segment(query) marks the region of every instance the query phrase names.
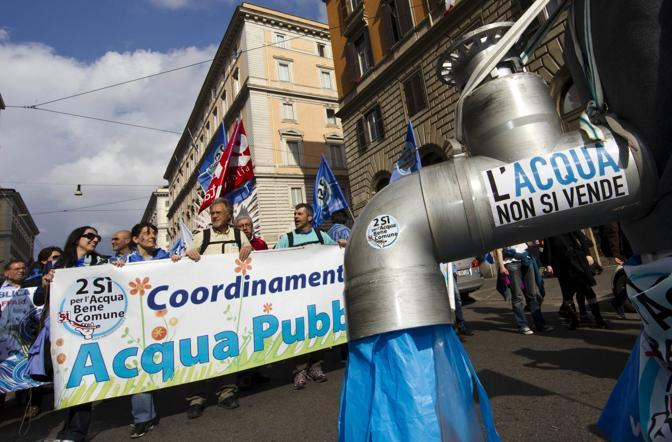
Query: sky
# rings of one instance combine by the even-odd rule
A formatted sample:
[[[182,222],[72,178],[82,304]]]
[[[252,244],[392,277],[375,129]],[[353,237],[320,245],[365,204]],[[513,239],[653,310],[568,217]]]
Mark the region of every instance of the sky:
[[[129,228],[140,220],[152,191],[159,185],[167,184],[163,177],[168,161],[183,130],[208,69],[209,63],[71,99],[45,104],[42,108],[112,120],[164,130],[168,132],[111,124],[32,109],[9,107],[34,105],[135,78],[211,59],[215,52],[238,2],[230,0],[10,0],[0,2],[0,94],[8,108],[0,112],[0,186],[15,189],[20,192],[40,231],[35,243],[35,254],[43,247],[54,245],[62,247],[68,233],[78,226],[93,225],[104,238],[99,251],[111,254],[110,239],[114,231]],[[322,0],[258,0],[256,4],[326,22],[326,11]],[[83,196],[74,196],[76,184],[82,184]]]

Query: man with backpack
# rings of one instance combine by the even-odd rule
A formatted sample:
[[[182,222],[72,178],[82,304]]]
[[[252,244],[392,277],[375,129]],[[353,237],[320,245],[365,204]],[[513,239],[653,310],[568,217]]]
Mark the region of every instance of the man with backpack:
[[[311,206],[305,203],[301,203],[295,206],[294,215],[294,222],[296,229],[280,236],[274,248],[277,249],[289,248],[313,244],[321,244],[331,245],[338,244],[343,247],[348,242],[345,240],[340,240],[336,242],[326,233],[312,227],[313,214],[313,210]],[[299,358],[303,363],[297,364],[293,373],[294,375],[293,385],[295,390],[299,390],[305,388],[308,379],[312,380],[319,383],[327,381],[327,377],[323,372],[321,366],[322,352],[318,351],[307,355],[307,358]]]
[[[210,206],[211,226],[195,234],[193,240],[192,247],[186,251],[186,256],[195,261],[199,261],[202,255],[214,255],[228,253],[239,253],[239,259],[244,260],[248,258],[252,250],[251,245],[246,235],[241,235],[240,231],[231,226],[233,215],[233,206],[229,201],[223,198],[217,198]],[[186,400],[190,403],[187,412],[188,419],[200,417],[206,404],[205,381],[189,383]],[[233,384],[227,384],[220,387],[217,391],[218,401],[217,405],[224,408],[233,409],[239,407],[237,386]]]
[[[294,222],[296,229],[280,236],[274,248],[276,249],[289,248],[305,245],[314,244],[324,244],[329,245],[338,244],[343,247],[347,244],[347,240],[343,239],[336,242],[326,233],[312,227],[313,213],[313,208],[309,205],[305,203],[301,203],[295,206],[294,215]]]
[[[186,256],[195,261],[199,261],[202,255],[212,255],[238,252],[241,260],[247,259],[252,249],[252,247],[246,235],[241,235],[240,231],[232,227],[231,223],[233,216],[233,208],[231,203],[227,200],[223,198],[217,198],[210,206],[211,227],[205,229],[196,233],[193,238],[192,247],[186,251]]]

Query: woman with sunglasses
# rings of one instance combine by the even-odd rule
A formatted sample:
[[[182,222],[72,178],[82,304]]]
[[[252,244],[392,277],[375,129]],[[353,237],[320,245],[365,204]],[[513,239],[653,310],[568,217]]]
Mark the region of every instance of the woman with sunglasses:
[[[71,232],[67,239],[61,257],[42,278],[42,286],[37,289],[33,299],[36,305],[46,304],[43,313],[43,329],[30,350],[31,359],[30,366],[31,375],[39,380],[45,380],[45,378],[53,378],[53,372],[50,354],[49,329],[49,319],[48,315],[49,309],[49,287],[54,277],[54,269],[90,266],[107,263],[107,257],[100,255],[95,251],[97,246],[101,241],[101,237],[95,228],[88,226],[82,226]],[[61,440],[84,441],[88,432],[92,413],[92,403],[86,403],[69,408],[63,428],[59,431],[57,439]],[[34,366],[35,362],[42,364],[41,371],[42,376],[35,374]]]

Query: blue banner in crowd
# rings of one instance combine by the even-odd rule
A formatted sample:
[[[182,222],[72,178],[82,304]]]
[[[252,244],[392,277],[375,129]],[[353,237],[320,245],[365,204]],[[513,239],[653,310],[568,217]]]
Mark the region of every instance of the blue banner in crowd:
[[[227,136],[222,123],[218,129],[210,146],[199,168],[198,182],[203,191],[207,192],[210,183],[220,158],[226,147],[227,143]]]
[[[312,223],[314,227],[318,226],[329,219],[334,212],[348,208],[347,201],[339,185],[324,156],[322,156],[321,163],[315,180],[313,200],[313,209],[314,213]]]
[[[17,289],[5,284],[0,290],[0,308],[2,312],[0,316],[0,393],[23,390],[41,385],[41,382],[33,381],[27,373],[28,360],[27,355],[28,348],[36,336],[39,320],[39,311],[33,303],[32,299],[35,288],[28,289],[24,288]]]
[[[393,167],[390,179],[390,183],[421,169],[421,163],[412,124],[409,120],[407,127],[407,133],[403,149],[399,159]]]

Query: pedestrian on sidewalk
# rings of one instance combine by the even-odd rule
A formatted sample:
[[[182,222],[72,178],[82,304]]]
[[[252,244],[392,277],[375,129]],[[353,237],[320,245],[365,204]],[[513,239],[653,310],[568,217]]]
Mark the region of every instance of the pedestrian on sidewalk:
[[[532,258],[528,252],[526,243],[521,243],[504,248],[496,249],[496,258],[499,271],[498,278],[507,281],[511,296],[512,308],[519,333],[526,335],[535,334],[529,326],[525,317],[524,306],[526,302],[529,307],[536,332],[552,332],[554,328],[546,323],[541,311],[541,295],[536,280]]]

